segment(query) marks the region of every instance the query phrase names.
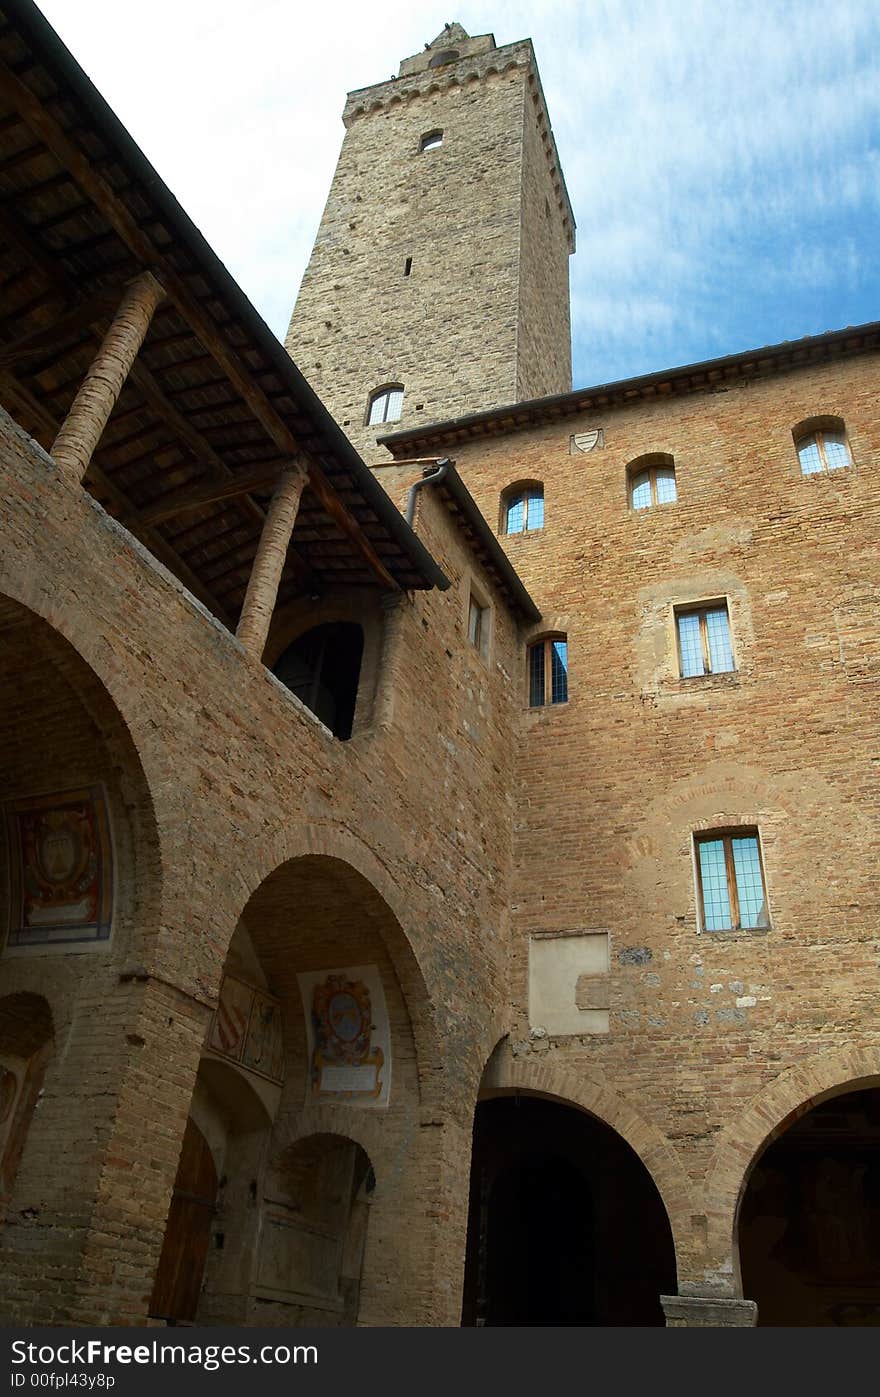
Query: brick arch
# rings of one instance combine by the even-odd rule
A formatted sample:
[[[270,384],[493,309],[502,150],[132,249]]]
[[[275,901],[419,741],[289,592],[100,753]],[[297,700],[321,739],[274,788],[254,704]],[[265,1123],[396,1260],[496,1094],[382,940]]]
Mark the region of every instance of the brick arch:
[[[272,1130],[271,1152],[274,1157],[310,1139],[333,1136],[353,1142],[366,1154],[376,1174],[376,1195],[380,1200],[392,1185],[393,1163],[389,1155],[389,1146],[384,1139],[387,1130],[383,1115],[339,1104],[331,1106],[319,1106],[295,1116],[289,1114],[279,1117]]]
[[[237,914],[229,927],[229,940],[252,898],[268,877],[286,865],[307,857],[323,857],[346,865],[361,877],[381,899],[390,914],[387,924],[377,929],[394,967],[408,1012],[415,1045],[421,1096],[424,1101],[426,1084],[430,1080],[432,1095],[439,1095],[445,1077],[442,1052],[435,1021],[438,1000],[432,994],[425,968],[426,951],[422,944],[426,933],[413,925],[403,892],[380,859],[364,841],[342,825],[327,823],[279,828],[253,851],[254,857],[240,881],[243,895],[239,901]],[[217,965],[217,989],[222,969]]]
[[[658,1127],[638,1111],[622,1096],[605,1086],[578,1073],[562,1071],[542,1063],[532,1063],[506,1056],[492,1074],[481,1092],[481,1097],[519,1091],[557,1101],[584,1111],[612,1129],[632,1148],[645,1167],[660,1196],[670,1222],[679,1270],[685,1243],[689,1242],[692,1189],[677,1153]]]
[[[880,1084],[880,1045],[849,1048],[817,1056],[791,1067],[756,1094],[718,1139],[706,1176],[705,1205],[709,1228],[709,1256],[725,1271],[733,1270],[736,1288],[740,1291],[737,1231],[740,1207],[753,1171],[766,1147],[813,1107],[830,1098]]]
[[[160,750],[153,761],[153,747],[137,738],[140,723],[136,688],[113,669],[113,650],[102,642],[100,631],[90,624],[88,609],[66,602],[67,592],[45,594],[34,579],[17,580],[0,570],[0,612],[5,606],[34,622],[46,639],[49,658],[100,734],[100,740],[129,785],[129,796],[136,795],[137,815],[132,817],[130,834],[136,861],[138,927],[150,928],[153,945],[164,919],[165,885],[163,852],[167,842],[163,835],[155,794],[162,781]],[[142,958],[150,947],[141,940],[136,948]],[[137,931],[133,920],[131,932]]]
[[[79,659],[85,664],[107,693],[134,747],[138,750],[134,734],[137,727],[137,695],[130,684],[125,685],[113,666],[113,651],[104,643],[100,631],[93,625],[90,610],[77,602],[69,604],[66,592],[45,593],[36,577],[20,579],[11,576],[7,568],[0,571],[0,598],[10,601],[43,622],[74,650]]]

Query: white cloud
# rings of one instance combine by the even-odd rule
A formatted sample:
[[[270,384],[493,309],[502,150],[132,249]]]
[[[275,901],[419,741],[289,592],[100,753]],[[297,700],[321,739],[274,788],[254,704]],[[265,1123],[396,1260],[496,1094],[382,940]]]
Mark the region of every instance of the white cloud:
[[[422,0],[392,0],[378,9],[358,4],[291,5],[288,0],[258,0],[246,10],[225,0],[151,0],[149,19],[111,0],[42,0],[46,14],[275,331],[282,336],[322,210],[343,132],[340,117],[345,90],[383,80],[456,16],[473,34],[492,30],[500,44],[532,36],[575,213],[580,224],[579,251],[572,264],[574,342],[591,353],[576,362],[576,383],[748,345],[750,306],[756,342],[775,333],[759,291],[779,295],[780,339],[809,330],[816,286],[863,298],[862,320],[880,314],[880,293],[872,256],[880,191],[880,88],[871,62],[880,44],[880,8],[849,0],[739,0],[724,7],[701,0],[549,0],[476,3],[443,15]],[[615,346],[605,373],[602,346]]]

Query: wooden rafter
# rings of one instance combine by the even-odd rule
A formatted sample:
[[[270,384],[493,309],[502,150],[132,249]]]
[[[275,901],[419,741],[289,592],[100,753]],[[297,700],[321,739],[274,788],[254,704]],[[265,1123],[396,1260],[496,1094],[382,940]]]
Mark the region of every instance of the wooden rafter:
[[[208,590],[203,582],[168,543],[155,531],[145,527],[143,531],[144,540],[155,556],[180,578],[191,591],[232,630],[232,622],[225,610]],[[10,400],[18,400],[49,440],[54,439],[60,423],[28,390],[7,372],[0,371],[0,387]],[[106,476],[94,460],[90,464],[90,475],[120,511],[128,507],[128,501],[112,480]]]
[[[301,453],[300,443],[261,387],[255,383],[206,312],[173,268],[165,264],[162,255],[119,197],[97,171],[94,164],[70,138],[34,93],[9,70],[0,70],[0,91],[33,132],[71,173],[82,192],[88,196],[145,269],[158,273],[165,291],[205,347],[209,349],[248,408],[274,442],[280,454],[292,457]],[[319,502],[363,558],[383,586],[394,591],[399,589],[361,526],[334,491],[321,468],[310,461],[309,485]]]
[[[268,489],[273,487],[286,462],[277,460],[257,469],[221,480],[213,480],[205,483],[171,492],[164,498],[139,513],[140,522],[148,525],[158,523],[207,504],[236,497],[258,489]]]
[[[0,367],[7,367],[25,358],[40,354],[56,345],[60,344],[79,331],[87,329],[96,321],[112,313],[118,304],[121,294],[121,289],[103,291],[74,307],[67,312],[55,318],[51,324],[21,336],[17,340],[0,345]]]

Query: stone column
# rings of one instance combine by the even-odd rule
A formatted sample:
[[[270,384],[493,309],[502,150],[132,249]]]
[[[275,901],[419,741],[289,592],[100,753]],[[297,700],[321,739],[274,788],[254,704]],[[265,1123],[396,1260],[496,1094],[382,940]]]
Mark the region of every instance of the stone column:
[[[667,1327],[746,1327],[755,1326],[757,1322],[757,1303],[751,1300],[708,1296],[669,1296],[661,1295],[660,1299],[665,1313]]]
[[[164,296],[163,288],[148,271],[127,285],[122,301],[52,446],[51,454],[61,470],[78,482],[82,481],[111,413],[148,331],[154,312]]]
[[[276,602],[280,581],[302,494],[308,480],[308,466],[301,460],[292,463],[282,474],[276,487],[263,527],[236,633],[244,648],[258,660],[262,657]]]

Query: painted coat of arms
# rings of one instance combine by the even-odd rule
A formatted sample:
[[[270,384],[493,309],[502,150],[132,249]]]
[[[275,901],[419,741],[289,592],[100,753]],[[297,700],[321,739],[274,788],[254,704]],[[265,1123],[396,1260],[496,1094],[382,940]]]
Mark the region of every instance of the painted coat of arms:
[[[283,1082],[284,1066],[281,1008],[279,1001],[265,992],[226,974],[222,981],[218,1005],[209,1029],[207,1043],[210,1048],[247,1069],[278,1083]]]
[[[357,1104],[383,1106],[387,1104],[390,1081],[390,1047],[387,1014],[381,980],[376,967],[357,967],[299,975],[299,979],[308,1026],[310,1065],[310,1090],[314,1098]]]
[[[102,787],[95,785],[87,788],[14,801],[5,806],[11,868],[9,946],[107,940],[111,929],[113,890],[113,860],[106,803]]]

